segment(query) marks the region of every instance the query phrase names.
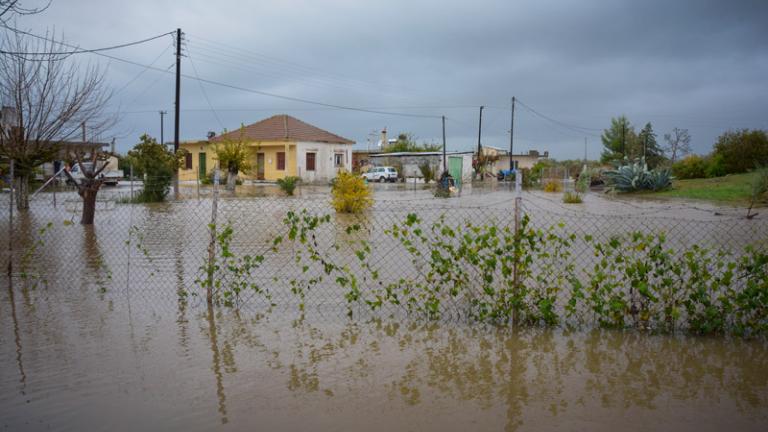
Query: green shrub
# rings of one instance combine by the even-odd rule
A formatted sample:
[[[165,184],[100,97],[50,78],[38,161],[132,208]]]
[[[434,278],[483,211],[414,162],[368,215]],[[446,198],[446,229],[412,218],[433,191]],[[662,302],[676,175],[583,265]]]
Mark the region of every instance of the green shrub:
[[[672,165],[672,171],[677,179],[689,179],[704,178],[708,176],[707,173],[709,166],[708,160],[698,155],[689,155]]]
[[[550,179],[545,182],[543,190],[546,192],[561,192],[563,189],[562,182],[558,179]]]
[[[566,191],[563,197],[563,202],[567,204],[576,204],[583,203],[583,200],[581,196],[578,192]]]
[[[715,177],[719,177],[724,176],[727,174],[723,160],[723,156],[720,154],[712,154],[707,158],[706,177],[710,178]]]
[[[298,182],[301,180],[299,177],[292,176],[288,176],[277,180],[277,183],[281,190],[282,190],[289,196],[293,196],[293,194]]]
[[[749,130],[745,129],[738,131],[729,131],[720,136],[714,147],[713,155],[719,155],[722,159],[724,169],[727,174],[738,173],[742,173],[755,168],[756,164],[761,165],[768,165],[768,136],[764,130]]]
[[[423,178],[425,183],[436,180],[436,170],[428,161],[424,161],[418,166]]]
[[[359,213],[370,207],[373,203],[370,190],[367,186],[363,178],[345,171],[340,171],[334,180],[332,186],[332,204],[336,211],[340,213]]]
[[[167,149],[164,145],[157,143],[155,139],[145,134],[141,136],[141,142],[128,152],[128,157],[138,172],[143,173],[143,188],[138,197],[133,198],[139,202],[156,202],[164,200],[169,191],[174,170],[178,162],[178,156]]]

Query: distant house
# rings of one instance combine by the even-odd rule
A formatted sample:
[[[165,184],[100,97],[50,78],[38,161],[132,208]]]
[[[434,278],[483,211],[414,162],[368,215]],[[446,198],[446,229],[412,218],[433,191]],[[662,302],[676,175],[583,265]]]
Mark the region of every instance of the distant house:
[[[528,153],[512,155],[512,160],[514,164],[515,168],[523,169],[526,168],[531,169],[539,160],[545,160],[549,158],[549,152],[544,150],[543,154],[536,150],[530,150]],[[495,164],[496,168],[501,169],[509,169],[510,165],[510,157],[508,153],[502,155],[501,154]]]
[[[179,146],[186,151],[185,161],[179,174],[181,180],[193,180],[204,177],[208,172],[212,171],[216,163],[216,147],[229,140],[236,141],[243,139],[250,149],[252,170],[239,175],[242,179],[272,181],[289,176],[296,176],[307,182],[327,182],[334,178],[339,170],[352,170],[352,149],[353,141],[314,126],[288,115],[274,116],[219,136],[215,136],[205,141],[187,142]]]

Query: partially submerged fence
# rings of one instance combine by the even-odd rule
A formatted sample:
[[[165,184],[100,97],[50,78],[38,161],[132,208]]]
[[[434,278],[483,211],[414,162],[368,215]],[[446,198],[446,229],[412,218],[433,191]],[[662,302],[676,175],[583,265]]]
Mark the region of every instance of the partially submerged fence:
[[[591,213],[589,207],[554,207],[532,197],[516,198],[512,192],[500,191],[471,199],[408,198],[377,200],[372,209],[360,215],[335,214],[325,194],[295,197],[220,197],[212,187],[194,198],[155,204],[131,204],[126,199],[110,198],[98,209],[95,226],[79,226],[78,206],[61,204],[76,201],[76,195],[59,193],[58,204],[42,193],[30,202],[30,208],[0,221],[10,284],[56,296],[73,289],[96,293],[123,292],[160,301],[199,300],[235,307],[266,308],[278,305],[305,311],[339,311],[353,316],[364,313],[403,313],[428,318],[453,318],[523,324],[629,326],[666,330],[684,328],[703,333],[733,331],[747,335],[768,331],[768,222],[734,216],[698,220],[669,216]],[[13,209],[7,192],[1,196],[3,209]]]

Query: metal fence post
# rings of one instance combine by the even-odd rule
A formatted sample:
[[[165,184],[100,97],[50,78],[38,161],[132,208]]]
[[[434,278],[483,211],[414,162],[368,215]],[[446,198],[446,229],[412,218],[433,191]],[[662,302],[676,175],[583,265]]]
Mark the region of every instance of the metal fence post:
[[[209,226],[210,237],[209,241],[208,250],[207,277],[207,286],[206,299],[209,306],[212,305],[212,289],[215,264],[216,234],[217,209],[218,203],[218,196],[219,174],[218,165],[214,169],[213,194],[211,220]]]
[[[521,252],[522,239],[521,226],[521,216],[522,199],[518,188],[516,199],[515,197],[514,212],[515,240],[515,254],[513,264],[513,295],[514,301],[512,311],[512,323],[516,325],[517,321],[516,305],[519,295],[519,283],[518,264],[521,258],[520,254]]]
[[[134,188],[133,184],[134,180],[134,171],[132,163],[130,166],[130,198],[131,202],[133,202],[134,196]]]
[[[7,274],[10,282],[12,277],[13,247],[13,217],[14,195],[14,160],[10,159],[9,182],[10,187],[9,192],[9,217],[8,240],[8,255]]]

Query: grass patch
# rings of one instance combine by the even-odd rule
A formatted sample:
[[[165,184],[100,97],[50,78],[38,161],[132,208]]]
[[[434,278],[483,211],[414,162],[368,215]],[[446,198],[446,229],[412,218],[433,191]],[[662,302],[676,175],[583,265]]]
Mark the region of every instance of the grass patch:
[[[583,203],[583,200],[578,192],[567,191],[564,195],[563,200],[564,203],[569,204],[578,204]]]
[[[748,173],[744,174],[735,174],[721,177],[702,179],[674,180],[671,188],[667,190],[653,193],[644,193],[645,196],[702,200],[735,204],[748,204],[751,194],[751,183],[756,173]]]

